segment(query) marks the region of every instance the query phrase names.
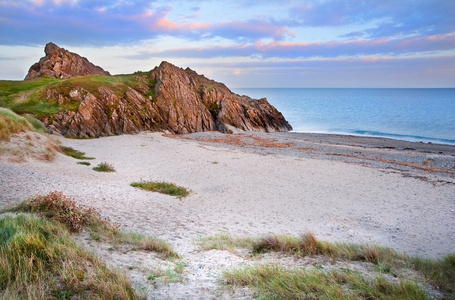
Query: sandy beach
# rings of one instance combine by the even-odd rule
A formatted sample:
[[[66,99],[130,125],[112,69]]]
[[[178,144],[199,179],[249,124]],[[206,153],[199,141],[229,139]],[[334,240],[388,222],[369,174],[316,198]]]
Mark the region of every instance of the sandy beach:
[[[177,136],[145,132],[137,135],[127,135],[81,140],[58,137],[62,144],[84,152],[93,159],[90,166],[79,165],[75,159],[59,154],[53,162],[31,160],[23,163],[10,162],[6,159],[0,160],[0,209],[32,196],[58,190],[84,204],[100,209],[103,215],[120,224],[123,230],[147,234],[170,242],[183,257],[189,261],[199,254],[199,262],[189,263],[189,280],[204,281],[211,286],[215,285],[215,263],[222,268],[239,259],[228,253],[195,253],[194,240],[221,232],[235,236],[261,236],[269,233],[297,235],[312,231],[319,240],[379,245],[412,255],[436,258],[455,252],[455,147],[370,138],[289,133],[225,135],[213,132]],[[167,181],[191,189],[190,195],[182,199],[132,188],[129,183],[141,180]],[[113,164],[116,173],[99,173],[91,169],[101,162]],[[155,297],[164,298],[183,295],[163,290]],[[194,282],[183,294],[190,295],[199,288]],[[206,274],[197,273],[205,267]]]

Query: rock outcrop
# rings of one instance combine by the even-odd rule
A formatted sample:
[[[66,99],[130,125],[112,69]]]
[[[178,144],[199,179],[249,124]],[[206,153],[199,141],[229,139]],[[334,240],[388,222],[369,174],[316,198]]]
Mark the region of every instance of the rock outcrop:
[[[165,61],[149,72],[139,72],[129,75],[109,76],[108,72],[92,64],[85,58],[50,43],[45,48],[46,55],[36,64],[31,67],[26,79],[31,79],[48,76],[66,79],[60,82],[50,84],[40,92],[41,99],[55,108],[56,104],[59,112],[41,118],[49,129],[70,137],[95,137],[139,132],[144,130],[165,131],[176,133],[186,133],[217,130],[228,133],[243,131],[261,131],[266,132],[287,131],[292,129],[281,113],[268,103],[266,99],[254,100],[246,96],[242,96],[232,93],[224,84],[213,81],[188,68],[182,69]]]
[[[99,84],[100,78],[88,76],[81,79],[70,79],[46,90],[46,100],[58,104],[62,107],[77,107],[77,109],[67,109],[44,119],[46,126],[66,136],[77,137],[95,137],[139,132],[144,130],[165,131],[176,133],[186,133],[217,130],[228,133],[243,131],[261,131],[266,132],[287,131],[292,129],[281,113],[268,103],[266,99],[254,100],[246,96],[241,96],[233,93],[223,84],[209,79],[188,68],[184,70],[167,62],[163,62],[150,72],[128,75],[128,81],[123,77],[106,77],[117,83]]]
[[[31,66],[24,80],[29,80],[37,78],[45,77],[66,78],[70,78],[78,76],[95,75],[93,74],[102,75],[110,75],[109,73],[98,66],[96,66],[90,62],[84,57],[82,57],[75,53],[70,52],[63,48],[61,48],[52,43],[48,43],[45,47],[45,57],[42,57],[39,62],[36,63]]]

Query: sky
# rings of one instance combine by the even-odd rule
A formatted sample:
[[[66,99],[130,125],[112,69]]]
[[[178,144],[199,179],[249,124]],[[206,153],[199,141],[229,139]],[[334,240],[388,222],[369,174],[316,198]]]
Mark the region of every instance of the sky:
[[[49,42],[81,55],[113,74],[132,73],[136,71],[149,71],[165,60],[183,68],[189,67],[199,73],[233,88],[250,87],[344,87],[348,88],[401,87],[455,87],[455,0],[232,0],[228,1],[210,0],[167,0],[163,1],[127,0],[0,0],[0,80],[22,80],[31,65],[44,56],[44,46]]]

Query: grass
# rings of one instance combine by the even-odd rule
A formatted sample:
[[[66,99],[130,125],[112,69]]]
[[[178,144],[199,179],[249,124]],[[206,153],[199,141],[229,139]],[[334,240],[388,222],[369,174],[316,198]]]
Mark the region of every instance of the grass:
[[[168,243],[162,240],[150,237],[135,233],[129,232],[120,232],[117,234],[115,234],[109,237],[109,239],[103,238],[115,244],[126,244],[131,245],[140,250],[145,251],[155,252],[159,254],[164,258],[169,259],[176,259],[181,257],[174,250],[172,246]]]
[[[167,284],[172,283],[183,282],[183,272],[187,264],[183,262],[178,262],[174,265],[169,267],[164,270],[160,268],[159,268],[152,270],[148,278],[148,280],[149,280],[155,283],[162,283]]]
[[[164,182],[144,181],[140,181],[142,182],[134,182],[130,184],[131,186],[140,188],[149,191],[157,192],[173,196],[175,196],[180,199],[189,195],[190,192],[185,188],[183,187],[178,186],[172,183]]]
[[[99,210],[90,207],[86,207],[79,204],[73,199],[58,191],[55,191],[45,195],[38,195],[27,200],[11,208],[5,209],[0,212],[26,212],[35,213],[49,220],[57,222],[65,226],[70,232],[79,232],[86,228],[93,240],[99,241],[103,241],[112,243],[116,245],[128,245],[144,251],[152,251],[160,254],[165,258],[180,258],[171,245],[164,241],[150,237],[134,233],[123,232],[119,230],[120,224],[111,222],[108,218],[103,218]]]
[[[255,240],[251,238],[234,238],[227,234],[218,234],[216,235],[202,238],[197,241],[196,244],[199,250],[206,251],[214,249],[219,250],[226,250],[232,252],[237,248],[250,248],[252,244],[253,244]]]
[[[135,292],[124,274],[112,270],[107,267],[96,257],[77,246],[66,228],[59,223],[46,220],[35,215],[21,214],[14,217],[8,215],[0,219],[0,298],[5,299],[137,299]]]
[[[30,131],[44,132],[45,130],[43,124],[31,115],[27,115],[23,117],[18,115],[9,109],[0,107],[0,140],[4,140],[9,141],[11,135],[16,134],[21,132]]]
[[[179,256],[170,244],[162,240],[131,232],[125,232],[118,230],[120,224],[111,222],[108,218],[101,217],[101,212],[93,208],[80,205],[73,199],[66,196],[60,192],[56,191],[43,196],[39,195],[28,200],[9,211],[16,211],[35,212],[40,214],[49,219],[55,220],[67,226],[70,231],[78,232],[85,228],[90,232],[90,235],[94,240],[108,242],[118,245],[129,245],[133,247],[137,250],[156,252],[165,258],[174,259],[179,258]]]
[[[107,163],[107,162],[103,162],[97,165],[97,166],[92,169],[99,172],[115,172],[113,165]]]
[[[44,78],[34,80],[20,81],[0,81],[0,107],[8,108],[19,114],[30,114],[39,117],[51,116],[63,110],[70,110],[75,111],[79,108],[80,101],[71,99],[71,97],[65,97],[63,103],[58,99],[50,92],[55,90],[65,95],[69,95],[70,91],[76,88],[79,88],[98,97],[102,96],[98,88],[105,87],[113,91],[119,98],[123,97],[125,92],[130,88],[136,88],[143,83],[149,86],[151,91],[147,95],[154,97],[153,83],[148,77],[149,73],[145,72],[137,72],[132,74],[109,76],[92,75],[88,76],[81,76],[68,79]]]
[[[311,270],[299,269],[288,269],[272,265],[261,265],[225,272],[223,276],[226,284],[243,287],[249,287],[255,289],[256,293],[255,297],[259,299],[377,299],[428,299],[428,293],[420,287],[418,283],[401,279],[397,282],[391,282],[387,280],[382,276],[369,280],[364,277],[360,273],[347,270],[333,271],[328,272],[315,269]]]
[[[91,157],[87,157],[85,156],[85,152],[82,152],[78,150],[76,150],[70,147],[62,146],[60,148],[65,155],[72,157],[76,159],[85,160],[91,160],[96,158]]]
[[[274,266],[264,266],[241,269],[224,273],[225,283],[230,285],[256,287],[259,299],[412,299],[429,299],[427,292],[422,286],[429,285],[443,294],[445,299],[455,299],[455,253],[437,260],[412,257],[398,253],[390,249],[376,246],[341,243],[332,243],[320,241],[311,233],[307,233],[298,237],[283,235],[270,235],[260,238],[234,238],[224,234],[201,239],[198,243],[199,250],[219,249],[232,251],[236,248],[245,248],[250,250],[253,255],[258,255],[262,253],[277,252],[295,256],[296,258],[311,257],[318,258],[318,262],[322,261],[332,265],[339,261],[349,263],[359,262],[368,264],[374,274],[374,280],[370,281],[352,271],[346,273],[343,269],[332,272],[316,266],[309,270],[302,269],[288,270]],[[305,282],[324,277],[326,286],[312,287],[298,287],[300,280]],[[421,278],[419,284],[410,279],[410,272]],[[325,294],[332,286],[336,287],[335,294]],[[385,275],[395,279],[390,281]],[[311,293],[318,291],[315,295]]]
[[[81,161],[83,162],[79,162],[76,164],[82,165],[89,166],[92,164],[89,162]]]

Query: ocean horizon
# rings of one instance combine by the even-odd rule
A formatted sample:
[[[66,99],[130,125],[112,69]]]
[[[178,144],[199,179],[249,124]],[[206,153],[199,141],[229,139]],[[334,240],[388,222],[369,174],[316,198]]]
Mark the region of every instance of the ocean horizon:
[[[337,134],[387,138],[417,142],[455,145],[455,88],[234,88],[233,92],[256,99],[265,98],[279,110],[293,127],[293,132]]]

